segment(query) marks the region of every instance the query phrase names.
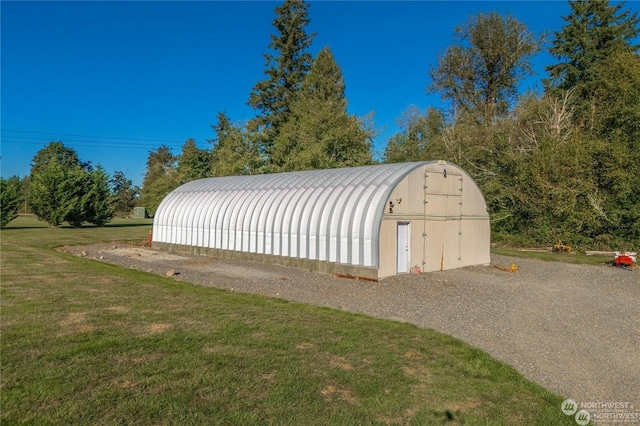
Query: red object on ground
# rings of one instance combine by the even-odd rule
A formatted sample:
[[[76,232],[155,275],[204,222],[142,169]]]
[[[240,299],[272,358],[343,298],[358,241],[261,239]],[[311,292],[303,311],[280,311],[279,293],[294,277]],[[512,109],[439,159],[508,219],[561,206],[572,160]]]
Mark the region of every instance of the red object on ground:
[[[624,266],[633,267],[633,260],[630,256],[624,255],[622,255],[615,258],[615,265],[618,266]]]

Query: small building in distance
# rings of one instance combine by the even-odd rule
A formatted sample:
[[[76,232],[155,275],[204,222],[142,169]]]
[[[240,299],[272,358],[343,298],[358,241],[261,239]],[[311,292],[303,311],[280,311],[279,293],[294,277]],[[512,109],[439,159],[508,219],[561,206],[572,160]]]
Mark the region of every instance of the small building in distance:
[[[133,218],[142,219],[147,218],[146,207],[134,207],[133,212]]]
[[[375,165],[362,167],[201,179],[184,184],[167,195],[156,210],[153,227],[153,245],[170,250],[275,263],[329,273],[354,276],[375,280],[399,274],[437,271],[490,263],[490,223],[485,200],[477,185],[468,174],[456,165],[442,161]]]

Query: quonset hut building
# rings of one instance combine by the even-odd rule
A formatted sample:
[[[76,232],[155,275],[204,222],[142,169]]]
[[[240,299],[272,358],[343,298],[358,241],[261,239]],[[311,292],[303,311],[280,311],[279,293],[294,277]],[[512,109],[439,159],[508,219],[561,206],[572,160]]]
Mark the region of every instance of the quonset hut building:
[[[153,226],[153,245],[164,249],[274,263],[330,273],[348,275],[376,280],[398,274],[444,270],[490,263],[490,223],[485,200],[478,187],[469,175],[456,165],[442,161],[389,164],[349,168],[201,179],[184,184],[167,195],[156,210]]]

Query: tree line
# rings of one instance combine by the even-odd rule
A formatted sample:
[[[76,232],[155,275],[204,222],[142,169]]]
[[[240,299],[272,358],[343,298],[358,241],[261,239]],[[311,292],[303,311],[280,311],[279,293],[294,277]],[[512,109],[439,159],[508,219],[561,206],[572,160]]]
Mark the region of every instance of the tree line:
[[[102,227],[117,215],[129,216],[139,196],[139,189],[119,170],[111,178],[101,166],[94,167],[90,162],[82,162],[74,149],[66,146],[60,141],[50,143],[34,156],[29,177],[22,179],[15,177],[1,180],[1,205],[0,226],[4,227],[15,218],[22,209],[34,214],[40,219],[47,222],[49,226],[56,227],[66,222],[75,227],[80,227],[84,222]]]
[[[640,244],[640,57],[638,53],[639,16],[624,9],[624,4],[611,5],[605,1],[580,1],[569,1],[570,11],[561,30],[555,33],[549,51],[557,62],[547,67],[549,77],[542,80],[544,92],[518,94],[517,85],[531,70],[531,57],[541,49],[542,39],[536,39],[523,24],[511,17],[494,14],[479,14],[455,29],[453,44],[439,56],[437,64],[430,70],[431,82],[427,90],[441,95],[451,105],[449,110],[430,108],[425,112],[408,109],[401,122],[403,130],[388,141],[385,152],[386,162],[421,160],[440,158],[454,162],[467,170],[480,185],[489,205],[494,239],[519,244],[548,244],[560,238],[578,247],[627,248]]]
[[[187,140],[178,155],[165,145],[150,152],[138,203],[153,212],[167,193],[183,183],[200,178],[367,165],[378,161],[398,162],[442,159],[456,163],[468,171],[484,192],[490,211],[494,239],[517,244],[546,244],[560,238],[583,247],[623,248],[640,242],[640,46],[634,42],[640,31],[638,14],[626,10],[623,2],[613,5],[606,1],[569,0],[570,11],[561,30],[552,34],[549,52],[556,62],[547,67],[548,78],[542,79],[543,92],[520,93],[521,82],[532,75],[532,60],[543,48],[546,41],[513,16],[482,12],[454,28],[451,45],[439,54],[429,71],[430,81],[425,90],[442,97],[445,107],[430,106],[425,112],[410,106],[398,121],[401,130],[387,141],[382,158],[374,159],[371,146],[376,131],[370,117],[357,117],[348,113],[344,77],[328,45],[314,57],[309,52],[315,34],[306,33],[310,5],[302,0],[286,0],[276,8],[269,51],[265,56],[265,79],[256,83],[246,102],[255,110],[255,117],[244,123],[235,122],[224,112],[218,112],[209,149],[199,149],[193,139]],[[12,185],[3,182],[3,217],[5,208],[4,189]],[[85,174],[99,174],[96,169],[85,169]],[[74,211],[87,211],[91,209],[76,207]]]

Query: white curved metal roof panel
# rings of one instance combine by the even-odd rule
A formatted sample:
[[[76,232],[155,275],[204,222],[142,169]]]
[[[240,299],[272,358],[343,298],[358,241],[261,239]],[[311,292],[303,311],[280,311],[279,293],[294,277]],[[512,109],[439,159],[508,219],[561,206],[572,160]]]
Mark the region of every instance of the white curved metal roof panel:
[[[378,267],[379,229],[387,198],[395,186],[412,171],[428,163],[415,162],[337,169],[201,179],[184,184],[167,195],[158,208],[154,220],[153,242],[158,242],[301,258],[370,267]]]

